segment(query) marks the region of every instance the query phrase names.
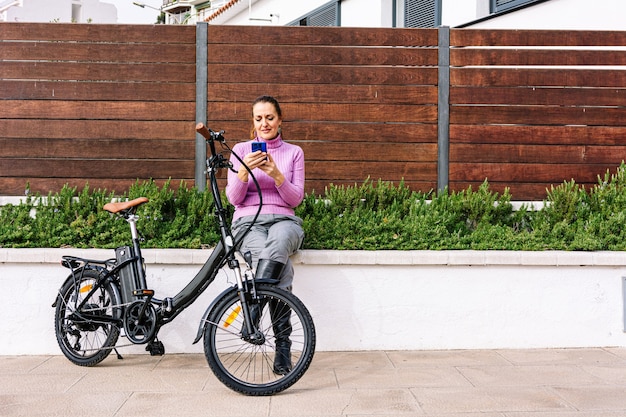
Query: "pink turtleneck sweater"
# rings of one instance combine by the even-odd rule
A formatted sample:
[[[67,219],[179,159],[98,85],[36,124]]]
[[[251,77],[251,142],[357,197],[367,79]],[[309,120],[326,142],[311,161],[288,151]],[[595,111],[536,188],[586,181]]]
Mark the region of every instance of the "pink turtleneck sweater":
[[[304,197],[304,182],[305,178],[304,153],[300,147],[283,141],[280,135],[276,138],[267,142],[267,153],[271,155],[278,168],[285,177],[285,181],[279,187],[275,185],[274,179],[257,168],[252,171],[260,186],[263,200],[262,214],[277,214],[294,215],[294,208],[300,204]],[[226,187],[226,195],[231,204],[235,206],[233,220],[244,216],[257,214],[259,199],[255,185],[251,178],[246,182],[242,182],[235,173],[228,170],[228,183]],[[256,137],[255,140],[236,144],[233,148],[233,152],[237,154],[241,159],[247,154],[251,152],[251,142],[263,140]],[[243,169],[238,159],[231,155],[230,160],[235,171]]]

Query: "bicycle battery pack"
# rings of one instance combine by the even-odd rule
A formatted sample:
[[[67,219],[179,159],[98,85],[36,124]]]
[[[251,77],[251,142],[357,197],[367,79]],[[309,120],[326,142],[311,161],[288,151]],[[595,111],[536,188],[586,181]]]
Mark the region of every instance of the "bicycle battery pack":
[[[119,270],[121,293],[122,301],[127,304],[139,298],[133,295],[133,291],[141,288],[139,280],[140,281],[137,269],[137,265],[135,261],[131,261]],[[116,257],[118,265],[134,257],[134,252],[132,247],[126,246],[115,248]]]

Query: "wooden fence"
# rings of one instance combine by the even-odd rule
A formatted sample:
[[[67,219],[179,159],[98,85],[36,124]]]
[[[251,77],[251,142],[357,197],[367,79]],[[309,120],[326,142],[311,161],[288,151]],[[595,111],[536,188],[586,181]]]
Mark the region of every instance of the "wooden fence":
[[[322,192],[327,184],[358,184],[367,178],[406,182],[411,188],[426,191],[437,188],[438,156],[438,143],[449,147],[449,167],[449,186],[456,190],[488,180],[496,191],[509,187],[515,200],[544,199],[546,187],[572,179],[587,185],[595,184],[597,175],[613,169],[624,159],[624,115],[626,32],[449,30],[450,75],[448,84],[439,86],[439,29],[414,29],[208,26],[208,45],[197,45],[195,26],[150,26],[0,23],[0,195],[21,195],[29,182],[31,190],[45,193],[59,189],[64,184],[122,191],[137,179],[194,183],[196,100],[196,57],[198,48],[208,48],[207,123],[213,129],[224,129],[230,144],[249,138],[252,100],[260,94],[274,94],[283,105],[285,138],[303,147],[306,155],[307,192]],[[438,109],[449,111],[449,138],[438,134]],[[438,101],[439,88],[449,89],[449,103]]]
[[[0,195],[22,195],[28,181],[32,190],[46,193],[50,190],[59,190],[65,183],[82,188],[87,181],[92,188],[124,191],[137,179],[176,180],[193,178],[194,167],[195,69],[195,27],[56,24],[24,24],[2,23],[0,27],[0,162]]]
[[[547,187],[573,179],[590,187],[609,169],[613,171],[626,157],[626,112],[624,107],[626,103],[626,32],[589,31],[451,30],[450,186],[456,190],[488,179],[493,188],[500,189],[510,186],[513,197],[519,199],[542,199]]]

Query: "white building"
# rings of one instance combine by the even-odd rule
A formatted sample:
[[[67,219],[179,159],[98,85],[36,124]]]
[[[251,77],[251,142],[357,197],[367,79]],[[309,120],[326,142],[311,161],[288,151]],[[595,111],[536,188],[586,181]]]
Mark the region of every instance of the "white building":
[[[289,25],[367,27],[435,27],[439,26],[483,28],[626,30],[626,0],[506,0],[163,0],[159,8],[144,6],[163,12],[162,19],[165,24],[194,24],[205,20],[214,25]],[[42,22],[117,23],[117,8],[104,0],[0,0],[0,21]]]
[[[30,22],[85,23],[117,23],[117,9],[114,5],[97,0],[6,0],[4,1],[0,0],[0,21],[15,22]]]
[[[626,30],[626,0],[516,0],[308,0],[304,1],[284,0],[215,0],[205,18],[211,24],[246,25],[290,25],[368,27],[435,27],[441,25],[453,27],[492,28],[618,30]]]
[[[0,0],[0,21],[15,22],[46,22],[69,23],[118,23],[118,11],[115,5],[107,2],[109,0]],[[180,24],[194,24],[208,16],[206,11],[211,5],[211,0],[163,0],[159,8],[140,1],[128,0],[128,6],[153,9],[155,18],[151,23]]]

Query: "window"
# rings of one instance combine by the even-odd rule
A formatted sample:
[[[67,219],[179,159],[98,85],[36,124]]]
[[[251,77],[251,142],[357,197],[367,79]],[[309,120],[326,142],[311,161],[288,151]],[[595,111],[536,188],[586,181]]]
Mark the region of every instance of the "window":
[[[289,23],[286,26],[340,26],[341,22],[340,15],[340,1],[334,0]]]
[[[401,0],[399,6],[400,16],[404,23],[404,27],[411,28],[429,28],[436,27],[441,25],[441,0]]]
[[[491,13],[496,13],[504,11],[523,5],[533,3],[539,0],[490,0],[491,2],[490,9],[491,7]]]

